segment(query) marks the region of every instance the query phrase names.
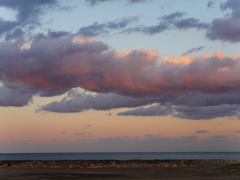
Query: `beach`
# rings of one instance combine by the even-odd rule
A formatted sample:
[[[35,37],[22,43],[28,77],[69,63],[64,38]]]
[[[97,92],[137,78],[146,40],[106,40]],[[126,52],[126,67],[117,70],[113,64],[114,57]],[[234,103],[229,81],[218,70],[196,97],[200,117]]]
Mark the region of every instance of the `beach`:
[[[142,160],[120,161],[110,160],[108,161],[0,161],[0,174],[1,180],[11,180],[9,179],[19,180],[46,179],[44,180],[57,179],[83,179],[87,180],[96,179],[101,179],[118,180],[122,179],[126,180],[139,179],[154,180],[159,179],[178,180],[176,179],[202,180],[209,179],[213,180],[216,179],[228,179],[239,180],[240,176],[240,160]]]

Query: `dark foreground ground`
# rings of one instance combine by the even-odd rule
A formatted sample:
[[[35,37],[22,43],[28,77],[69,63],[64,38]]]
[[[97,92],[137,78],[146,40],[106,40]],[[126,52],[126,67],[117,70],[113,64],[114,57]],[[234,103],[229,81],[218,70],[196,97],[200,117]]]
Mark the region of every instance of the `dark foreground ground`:
[[[135,179],[140,180],[200,180],[240,180],[240,164],[233,164],[235,165],[220,166],[212,165],[201,167],[154,167],[136,168],[132,167],[128,168],[73,168],[66,168],[52,169],[47,168],[43,169],[31,168],[16,168],[8,167],[0,169],[0,179],[3,180],[94,180],[98,179],[115,180],[131,180]]]

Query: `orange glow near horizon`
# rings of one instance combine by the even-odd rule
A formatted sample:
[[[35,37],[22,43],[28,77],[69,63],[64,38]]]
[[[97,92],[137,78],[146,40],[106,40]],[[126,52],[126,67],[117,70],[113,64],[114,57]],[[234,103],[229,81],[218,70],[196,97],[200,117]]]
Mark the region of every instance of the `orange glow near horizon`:
[[[105,111],[90,111],[79,113],[71,113],[73,114],[65,113],[48,113],[44,114],[40,113],[35,113],[32,108],[9,108],[1,112],[6,118],[1,121],[0,132],[0,142],[34,141],[47,141],[57,139],[67,141],[74,141],[78,139],[86,139],[86,137],[79,135],[72,135],[75,133],[85,133],[91,139],[128,136],[131,138],[137,137],[142,138],[146,135],[157,135],[165,137],[172,137],[170,138],[189,136],[198,136],[200,139],[216,135],[226,135],[231,134],[237,136],[237,134],[232,133],[237,130],[236,127],[240,127],[240,123],[238,120],[234,120],[223,118],[219,118],[211,120],[189,120],[167,117],[137,117],[129,116],[125,117],[112,115],[113,116],[107,116]],[[206,130],[210,132],[203,134],[196,134],[195,132],[200,130]],[[120,110],[113,110],[114,114]],[[87,125],[91,125],[91,127],[83,127]],[[66,131],[66,133],[62,133],[60,132]],[[16,113],[11,113],[13,111]]]

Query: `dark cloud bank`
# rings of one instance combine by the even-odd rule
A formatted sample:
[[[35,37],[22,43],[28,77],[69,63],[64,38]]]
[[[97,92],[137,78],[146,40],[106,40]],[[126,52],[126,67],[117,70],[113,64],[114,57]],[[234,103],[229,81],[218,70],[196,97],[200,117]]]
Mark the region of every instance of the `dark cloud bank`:
[[[196,120],[211,119],[218,117],[239,117],[240,91],[239,93],[240,83],[239,75],[240,69],[240,56],[227,56],[220,52],[216,52],[213,56],[205,55],[198,57],[190,57],[186,54],[199,51],[204,48],[203,46],[191,49],[179,57],[168,57],[160,58],[158,51],[154,50],[135,49],[121,53],[102,42],[86,37],[73,37],[77,35],[88,36],[96,36],[100,34],[107,33],[109,29],[118,29],[125,28],[131,23],[137,20],[137,17],[125,18],[100,24],[96,23],[90,26],[80,28],[78,33],[74,35],[64,31],[54,32],[49,30],[48,35],[38,34],[32,40],[30,47],[24,46],[25,40],[21,37],[24,32],[20,27],[30,23],[38,24],[39,13],[57,4],[57,1],[31,1],[27,7],[23,6],[24,0],[18,1],[12,1],[0,0],[0,5],[17,11],[17,21],[7,21],[0,19],[0,33],[6,33],[6,39],[12,40],[0,43],[0,81],[4,84],[0,88],[0,106],[14,106],[19,107],[31,104],[33,96],[49,97],[67,93],[66,97],[59,101],[53,102],[40,107],[37,111],[46,111],[66,113],[73,112],[80,112],[92,109],[97,110],[107,110],[127,107],[132,109],[117,114],[121,116],[170,116],[179,118]],[[213,40],[218,39],[226,41],[237,42],[239,34],[238,27],[240,1],[229,0],[221,4],[221,10],[231,9],[231,14],[223,18],[213,20],[211,24],[203,23],[193,18],[183,18],[186,13],[176,12],[159,18],[159,25],[146,27],[142,26],[126,29],[125,32],[142,32],[148,34],[155,34],[171,28],[184,29],[194,28],[208,30],[207,34],[208,38]],[[76,88],[81,88],[98,94],[79,93]],[[92,5],[105,1],[92,1],[88,1]],[[128,1],[131,3],[148,1]],[[226,22],[231,25],[225,26]]]
[[[37,111],[68,112],[82,112],[90,109],[99,110],[107,110],[127,107],[136,109],[118,113],[118,115],[125,116],[169,116],[187,119],[191,119],[198,120],[229,116],[238,116],[240,100],[239,85],[239,76],[240,60],[239,56],[227,56],[218,51],[213,56],[205,55],[198,57],[193,57],[183,56],[179,58],[164,57],[161,60],[159,54],[156,50],[130,50],[123,53],[118,52],[102,42],[84,37],[74,38],[70,36],[54,36],[40,36],[35,38],[30,47],[23,46],[23,41],[8,42],[0,44],[0,78],[3,84],[0,88],[1,93],[0,106],[23,106],[28,104],[32,101],[32,97],[36,95],[47,97],[58,95],[68,92],[67,96],[61,100],[43,106]],[[77,92],[78,86],[86,90],[99,93],[95,95]]]

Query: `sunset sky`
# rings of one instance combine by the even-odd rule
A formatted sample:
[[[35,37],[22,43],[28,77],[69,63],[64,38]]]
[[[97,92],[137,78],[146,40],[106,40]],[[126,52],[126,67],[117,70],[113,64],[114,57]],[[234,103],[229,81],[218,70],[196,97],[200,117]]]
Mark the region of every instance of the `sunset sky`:
[[[240,151],[240,0],[98,0],[0,0],[0,153],[37,152],[181,152],[224,151]]]

